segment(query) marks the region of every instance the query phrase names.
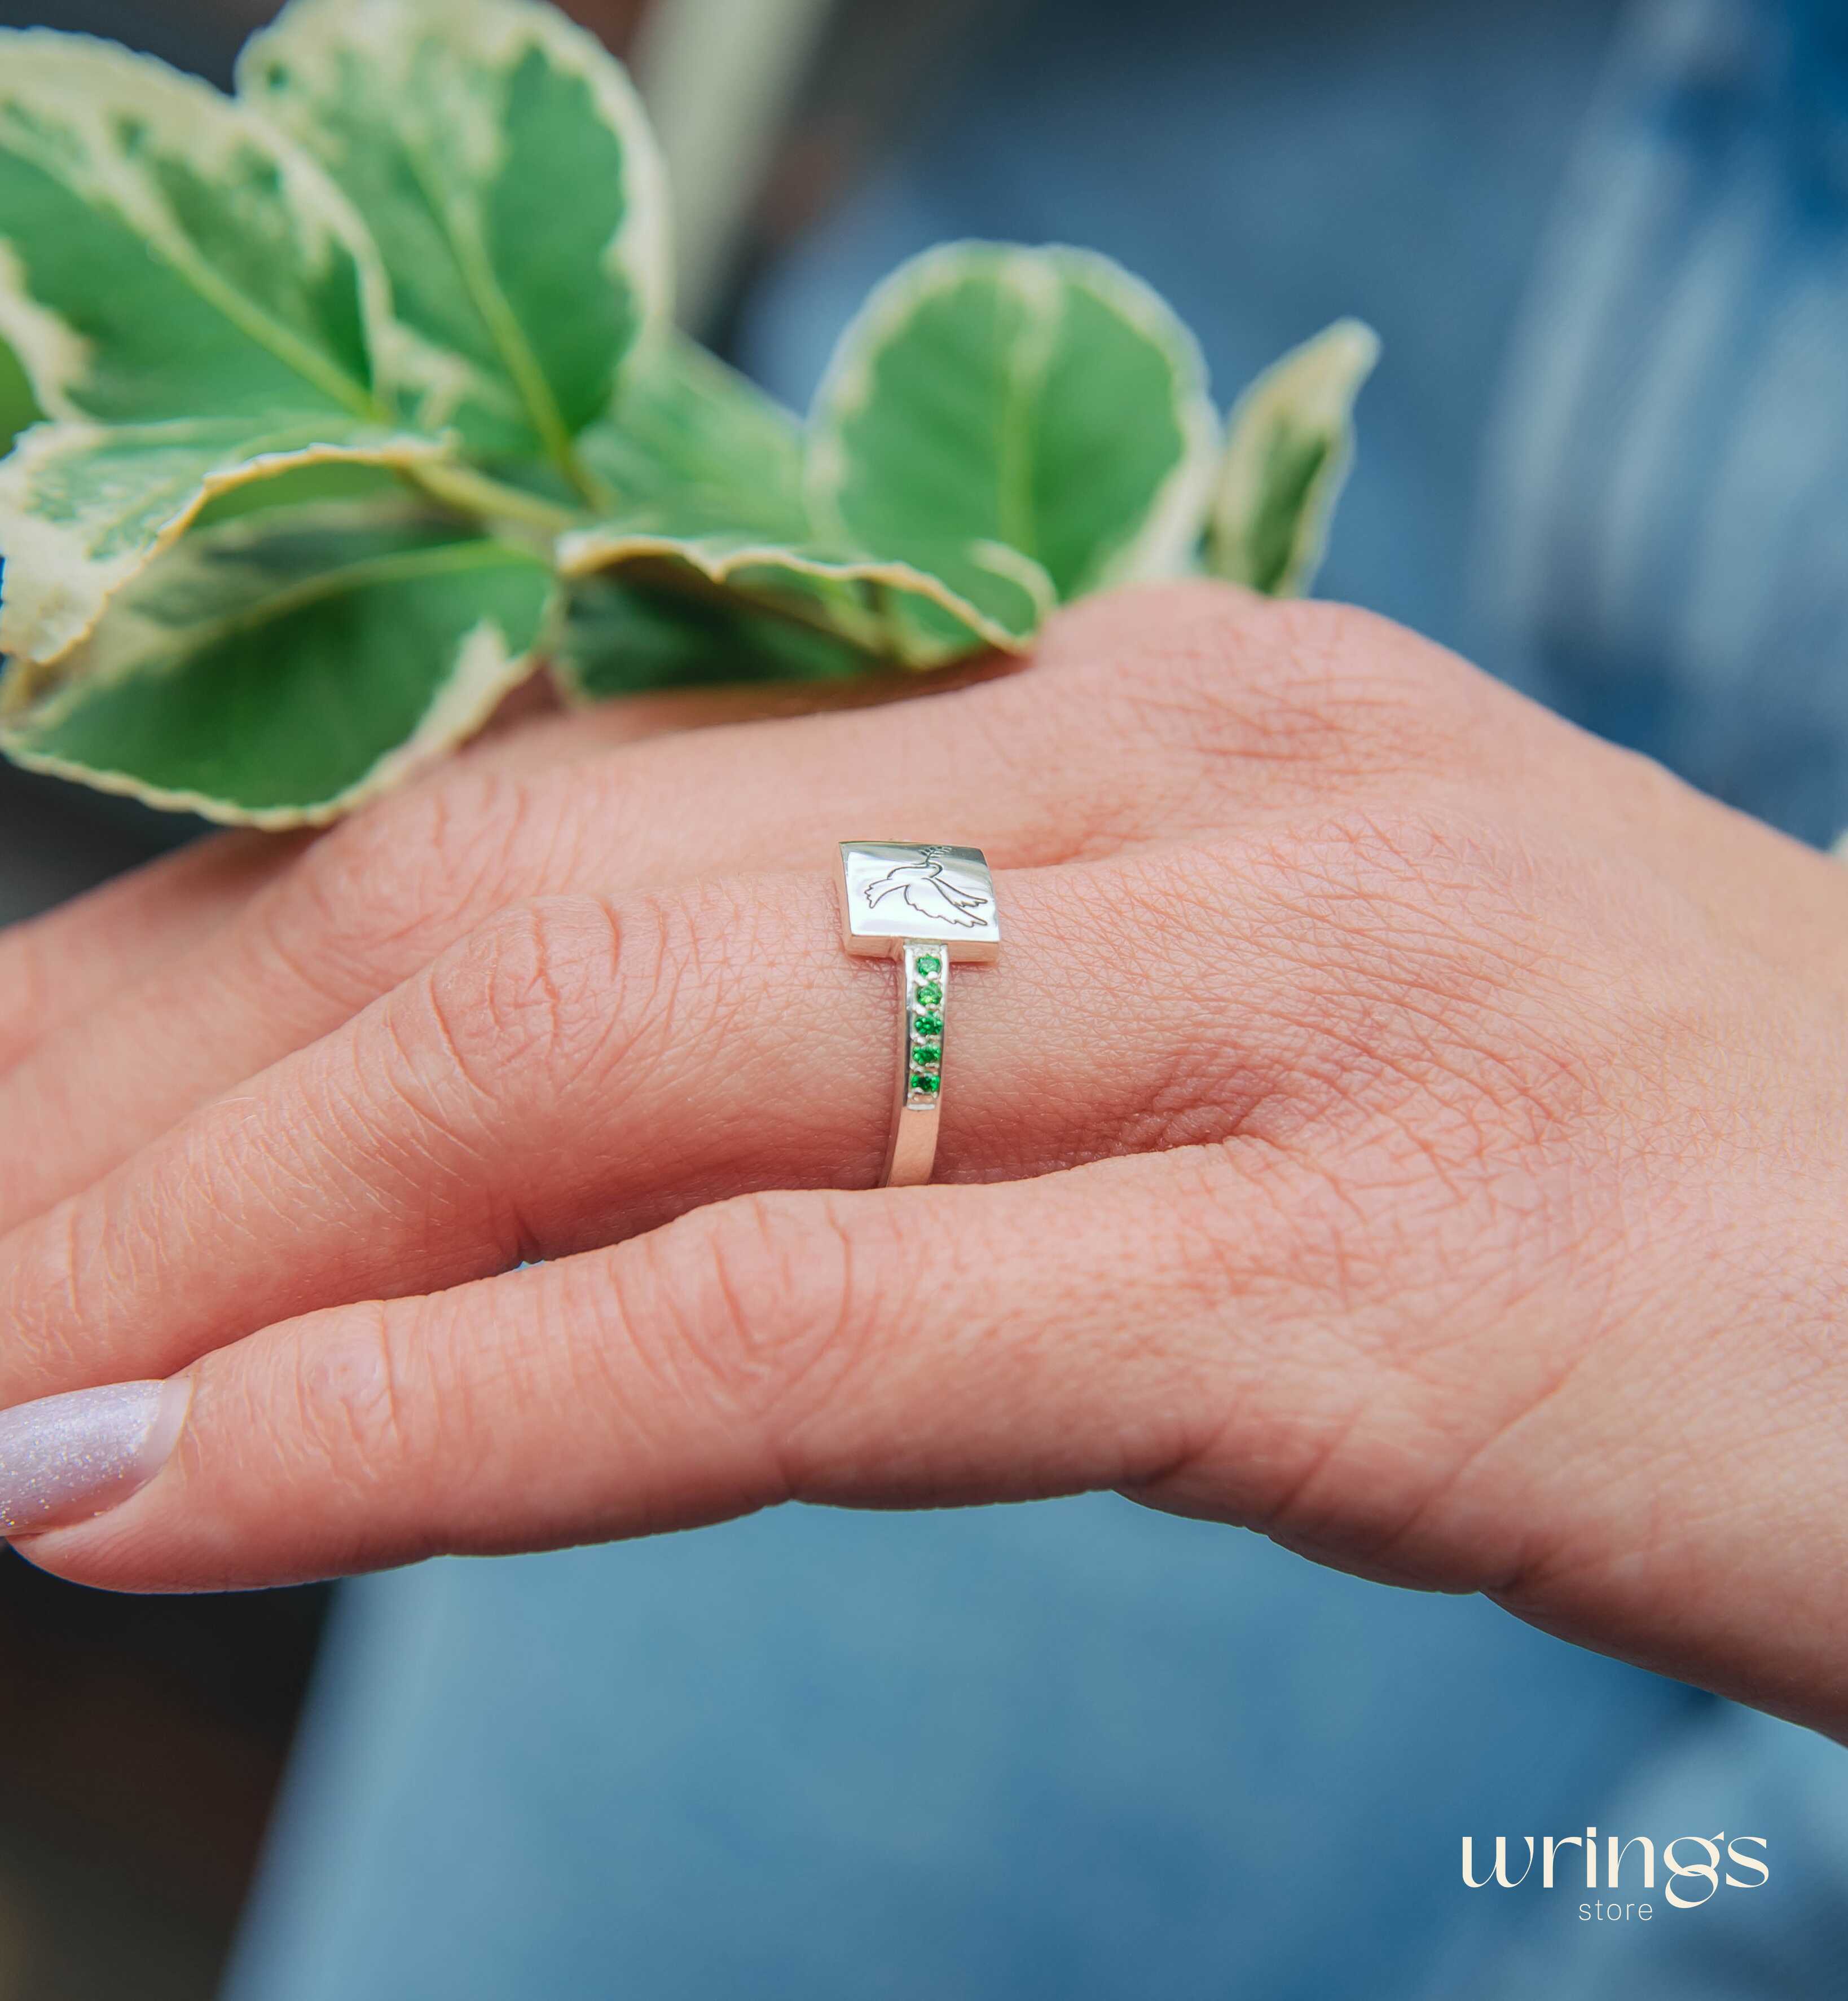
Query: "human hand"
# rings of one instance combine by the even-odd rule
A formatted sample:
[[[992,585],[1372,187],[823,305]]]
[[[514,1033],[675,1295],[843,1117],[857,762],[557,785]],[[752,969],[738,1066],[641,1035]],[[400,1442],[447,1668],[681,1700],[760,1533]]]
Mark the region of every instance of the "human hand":
[[[12,1063],[0,1084],[0,1294],[7,1302],[0,1404],[180,1372],[180,1388],[50,1410],[92,1452],[91,1489],[47,1477],[24,1528],[110,1511],[25,1540],[33,1560],[74,1579],[133,1589],[257,1585],[412,1559],[648,1533],[799,1498],[869,1506],[998,1501],[1113,1486],[1152,1505],[1250,1525],[1328,1563],[1406,1584],[1488,1592],[1537,1624],[1839,1731],[1848,1729],[1848,1378],[1839,1251],[1848,1114],[1848,872],[1570,729],[1415,636],[1362,614],[1190,586],[1122,594],[1066,614],[1028,670],[900,705],[621,743],[622,711],[518,733],[300,851],[212,850],[0,943]],[[956,981],[938,1185],[875,1191],[892,1090],[893,974],[840,951],[830,872],[834,841],[871,835],[980,844],[997,868],[1005,955]],[[16,1509],[38,1413],[0,1419],[0,1507]]]

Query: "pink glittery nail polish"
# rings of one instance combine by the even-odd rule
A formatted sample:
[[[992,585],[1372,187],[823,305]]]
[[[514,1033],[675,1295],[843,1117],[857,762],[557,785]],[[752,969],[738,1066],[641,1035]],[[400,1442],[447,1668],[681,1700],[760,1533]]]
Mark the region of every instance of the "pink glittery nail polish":
[[[167,1381],[133,1382],[54,1395],[0,1412],[0,1537],[10,1537],[68,1525],[95,1516],[127,1499],[160,1470],[177,1442],[190,1401],[190,1379],[182,1376]]]

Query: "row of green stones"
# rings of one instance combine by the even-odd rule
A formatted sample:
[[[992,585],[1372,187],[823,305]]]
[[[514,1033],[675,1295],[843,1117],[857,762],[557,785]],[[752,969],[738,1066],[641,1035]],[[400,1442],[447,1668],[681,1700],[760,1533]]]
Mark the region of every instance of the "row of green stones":
[[[943,988],[939,978],[943,970],[942,959],[936,955],[921,955],[914,962],[920,979],[914,991],[911,1032],[912,1054],[909,1091],[913,1096],[934,1097],[941,1091],[941,1077]]]

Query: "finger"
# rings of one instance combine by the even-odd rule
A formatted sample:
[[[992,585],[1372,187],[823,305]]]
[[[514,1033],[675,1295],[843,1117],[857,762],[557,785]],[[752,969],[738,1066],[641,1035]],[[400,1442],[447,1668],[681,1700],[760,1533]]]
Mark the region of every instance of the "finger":
[[[551,900],[506,914],[340,1031],[180,1125],[106,1178],[0,1242],[0,1286],[10,1338],[0,1360],[0,1404],[91,1381],[163,1375],[249,1330],[320,1306],[442,1287],[637,1233],[699,1204],[747,1189],[867,1185],[876,1180],[893,1112],[899,1007],[891,964],[851,959],[840,949],[833,886],[802,877],[767,878],[614,907],[586,897]],[[1230,939],[1246,919],[1227,907],[1137,967],[1140,906],[1197,894],[1196,865],[1180,854],[1160,862],[1004,876],[1005,964],[955,971],[947,997],[939,1174],[975,1179],[1025,1176],[1101,1154],[1220,1138],[1251,1118],[1293,1045],[1278,1028],[1293,1008]],[[1223,1025],[1236,1011],[1252,1032],[1230,1043]]]
[[[39,1142],[0,1154],[0,1228],[9,1227],[97,1178],[193,1108],[328,1032],[416,972],[497,910],[520,899],[583,889],[608,895],[805,865],[843,837],[948,829],[1008,866],[1032,867],[1111,853],[1202,826],[1216,810],[1208,778],[1218,756],[1175,701],[1128,684],[1099,642],[1129,639],[1133,605],[1054,632],[1047,649],[1056,687],[1036,670],[907,705],[722,728],[617,750],[569,775],[471,768],[330,833],[219,938],[169,964],[111,1006],[46,1041],[0,1087],[0,1132],[32,1132]],[[1203,593],[1201,627],[1226,646],[1227,593]],[[1277,757],[1260,744],[1251,750],[1255,770],[1270,773]]]
[[[1120,1161],[1029,1185],[753,1198],[707,1209],[648,1238],[434,1296],[348,1308],[288,1323],[207,1358],[194,1369],[182,1439],[152,1482],[103,1519],[31,1540],[32,1560],[68,1577],[118,1589],[194,1589],[269,1584],[406,1561],[444,1550],[488,1552],[629,1535],[715,1520],[792,1498],[886,1506],[1012,1499],[1154,1480],[1194,1453],[1255,1361],[1223,1340],[1202,1277],[1229,1233],[1195,1227],[1208,1202],[1229,1216],[1244,1196],[1241,1171],[1221,1156]],[[9,1416],[15,1480],[30,1413]],[[87,1505],[68,1488],[50,1498],[52,1517]]]
[[[0,934],[0,1074],[14,1066],[39,1042],[163,962],[197,945],[284,869],[301,851],[301,840],[231,833],[199,842],[141,868],[44,914],[10,926]]]
[[[1030,1184],[749,1197],[703,1209],[646,1238],[433,1296],[351,1307],[290,1321],[209,1356],[171,1383],[124,1384],[0,1417],[0,1526],[43,1568],[103,1589],[185,1592],[285,1584],[451,1554],[497,1554],[692,1527],[789,1500],[879,1508],[1004,1502],[1113,1487],[1185,1513],[1253,1526],[1343,1566],[1454,1590],[1493,1589],[1547,1630],[1814,1723],[1841,1717],[1840,1676],[1827,1640],[1848,1610],[1839,1571],[1765,1562],[1791,1514],[1786,1490],[1752,1486],[1765,1427],[1813,1466],[1829,1465],[1837,1415],[1804,1370],[1747,1408],[1732,1450],[1695,1453],[1661,1388],[1688,1366],[1674,1343],[1640,1399],[1624,1345],[1592,1344],[1585,1394],[1566,1399],[1550,1341],[1530,1342],[1511,1373],[1484,1367],[1472,1342],[1432,1343],[1427,1303],[1354,1299],[1355,1272],[1325,1236],[1351,1198],[1280,1148],[1246,1142],[1095,1164]],[[1717,1488],[1638,1550],[1634,1520],[1658,1506],[1662,1466]],[[1723,1357],[1701,1372],[1724,1409],[1740,1408]],[[1397,1353],[1379,1316],[1418,1336]]]

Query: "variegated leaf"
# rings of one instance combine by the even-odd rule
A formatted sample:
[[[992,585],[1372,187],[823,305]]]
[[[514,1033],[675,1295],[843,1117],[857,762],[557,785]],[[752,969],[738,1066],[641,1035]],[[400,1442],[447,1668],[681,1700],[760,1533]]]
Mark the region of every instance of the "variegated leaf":
[[[54,684],[30,688],[12,672],[0,693],[0,748],[26,766],[227,823],[278,828],[326,821],[388,789],[471,734],[531,668],[549,628],[555,587],[548,567],[527,549],[494,541],[405,500],[267,509],[190,536],[124,591],[88,643],[67,659]]]
[[[311,465],[345,463],[409,468],[440,461],[446,451],[437,441],[398,433],[342,415],[211,418],[120,426],[77,423],[42,424],[27,432],[0,468],[0,554],[7,566],[0,585],[0,650],[28,665],[54,663],[91,630],[110,597],[178,537],[211,502],[235,488]]]
[[[1298,596],[1310,588],[1324,555],[1330,521],[1352,463],[1354,404],[1380,357],[1379,338],[1361,322],[1340,321],[1282,358],[1256,380],[1234,408],[1209,524],[1206,561],[1211,573],[1276,597]]]
[[[5,559],[0,648],[36,667],[51,664],[89,632],[110,595],[174,539],[214,493],[319,458],[364,458],[402,465],[430,461],[439,447],[395,433],[380,352],[389,344],[386,282],[361,224],[326,176],[252,113],[197,82],[106,43],[35,31],[0,33],[0,334],[12,343],[49,424],[29,433],[0,470],[0,559]]]
[[[922,667],[941,665],[992,648],[1018,652],[1029,646],[1054,601],[1051,583],[1031,560],[1001,545],[941,546],[931,550],[929,566],[809,545],[782,545],[688,517],[684,511],[618,520],[567,534],[557,546],[560,573],[573,580],[598,575],[697,598],[722,598],[843,641],[866,659]]]
[[[625,513],[670,504],[780,541],[802,542],[812,537],[804,490],[804,433],[795,416],[695,343],[679,336],[649,346],[625,372],[616,405],[609,416],[585,432],[580,444],[585,458],[602,483],[618,496]]]
[[[417,343],[405,367],[422,374],[429,391],[416,419],[426,428],[454,421],[479,456],[549,458],[593,506],[610,504],[576,451],[576,434],[609,409],[621,363],[638,340],[665,329],[670,305],[666,199],[657,149],[621,66],[555,9],[524,0],[298,0],[247,48],[238,67],[239,90],[311,147],[348,193],[379,243],[395,291],[397,312]]]
[[[1106,258],[1075,250],[966,243],[948,245],[914,259],[879,288],[844,337],[822,385],[811,419],[809,491],[818,523],[853,545],[929,566],[945,543],[1005,545],[1032,559],[1050,576],[1061,599],[1133,578],[1172,573],[1192,563],[1203,524],[1220,433],[1199,352],[1190,334],[1156,294]]]
[[[573,585],[562,634],[552,655],[554,678],[569,701],[585,704],[655,690],[757,682],[850,679],[867,670],[866,655],[843,639],[775,614],[757,611],[736,600],[620,583],[594,575]]]
[[[107,43],[34,30],[0,33],[0,337],[12,345],[48,417],[115,425],[213,416],[277,417],[282,411],[389,423],[378,340],[388,322],[387,287],[363,229],[325,176],[253,114],[198,82]]]

